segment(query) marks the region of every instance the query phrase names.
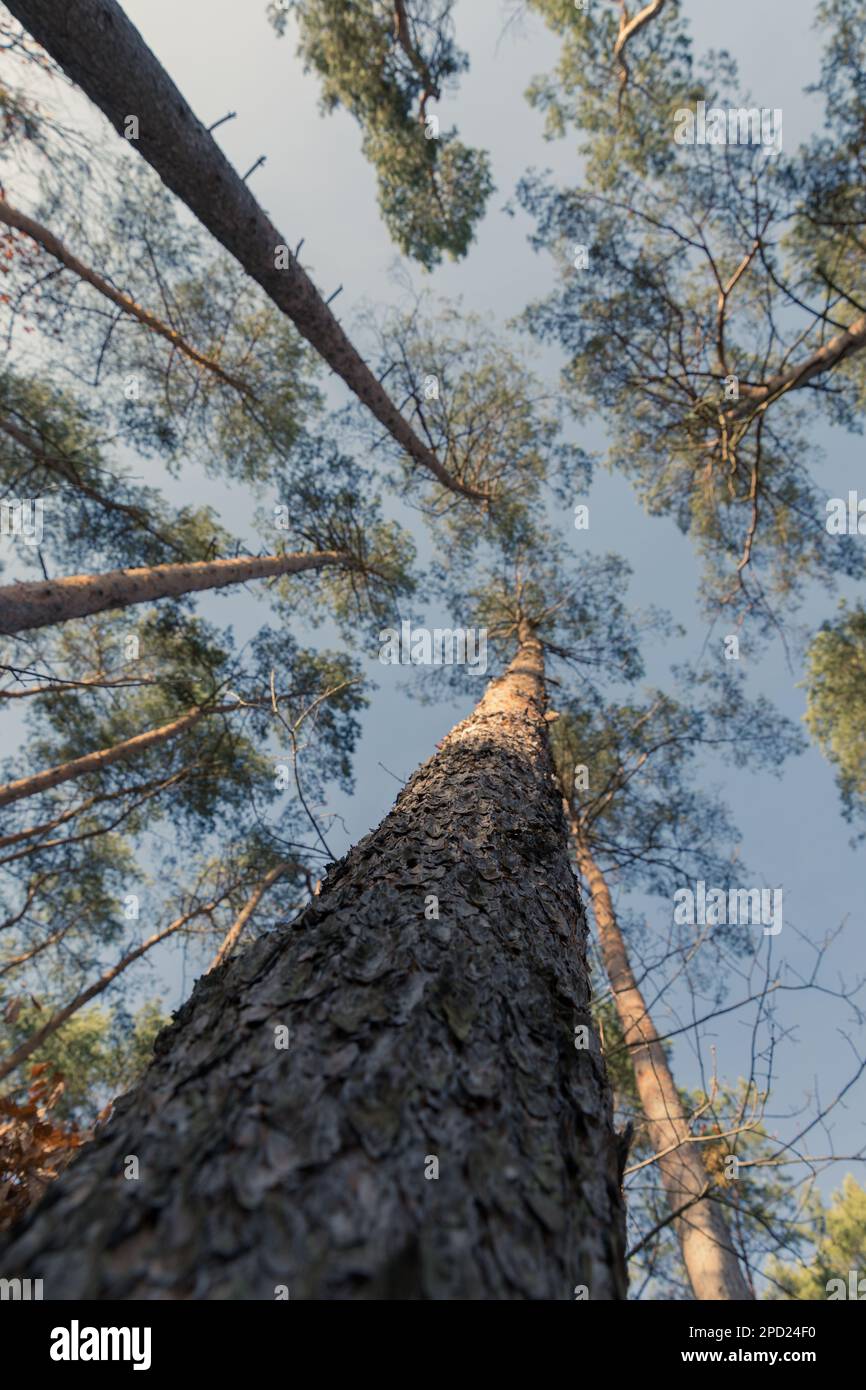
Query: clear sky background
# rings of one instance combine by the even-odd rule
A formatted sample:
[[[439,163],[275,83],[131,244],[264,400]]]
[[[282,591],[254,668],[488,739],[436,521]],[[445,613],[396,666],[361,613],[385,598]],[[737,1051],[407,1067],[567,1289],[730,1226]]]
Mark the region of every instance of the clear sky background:
[[[294,26],[279,40],[266,20],[264,0],[124,0],[124,7],[205,125],[233,110],[239,114],[216,132],[221,145],[241,173],[264,153],[268,162],[252,176],[251,186],[291,246],[305,238],[302,260],[326,295],[343,285],[334,307],[351,333],[360,306],[399,300],[392,272],[399,258],[378,217],[373,171],[361,157],[359,128],[345,112],[320,116],[318,80],[304,73],[295,55]],[[457,41],[470,54],[471,70],[438,108],[444,124],[457,123],[464,143],[490,150],[497,189],[469,256],[428,276],[412,267],[413,281],[504,323],[554,286],[554,266],[528,245],[530,219],[502,211],[527,167],[550,168],[559,184],[577,184],[582,174],[573,139],[545,143],[541,118],[523,98],[531,77],[553,69],[559,46],[540,19],[494,0],[457,0]],[[720,785],[744,837],[744,856],[765,884],[784,889],[785,927],[773,950],[790,971],[810,972],[812,955],[798,933],[817,939],[846,919],[846,929],[828,961],[827,984],[863,974],[863,849],[852,849],[830,769],[816,750],[787,765],[780,780],[706,764],[706,785]],[[819,76],[820,44],[812,26],[814,0],[728,0],[724,6],[685,0],[698,54],[725,47],[738,59],[743,82],[757,105],[783,110],[785,148],[791,150],[814,129],[820,107],[802,89]],[[672,661],[697,660],[709,633],[696,601],[699,574],[690,543],[668,519],[648,518],[623,478],[599,468],[589,494],[590,532],[574,532],[570,512],[558,516],[566,546],[622,553],[633,565],[635,601],[669,608],[688,631],[684,639],[648,653],[648,679],[662,684]],[[472,704],[470,699],[427,707],[406,696],[404,675],[370,660],[370,675],[377,682],[356,760],[356,794],[334,798],[330,846],[338,854],[382,819],[403,780]],[[777,1055],[772,1127],[785,1136],[800,1127],[788,1116],[808,1105],[817,1088],[825,1105],[847,1080],[866,1047],[866,1033],[847,1006],[825,995],[785,995],[777,1013],[790,1032]],[[803,712],[802,669],[789,670],[779,646],[747,637],[741,649],[752,693],[768,693],[782,712],[799,721]],[[814,438],[814,469],[826,496],[842,496],[862,482],[862,440],[827,428]],[[865,1145],[866,1077],[810,1142],[811,1153],[853,1153]],[[752,1010],[721,1019],[712,1029],[721,1074],[731,1080],[747,1069]],[[213,501],[232,530],[248,507],[236,488],[189,476],[168,484],[160,472],[158,480],[169,497]],[[266,612],[245,592],[201,602],[200,611],[248,636]],[[167,985],[169,1007],[176,1007],[192,983],[176,952],[164,954],[149,983]],[[663,942],[673,905],[632,895],[628,900]],[[682,1084],[697,1084],[700,1076],[690,1042],[677,1041],[674,1063]],[[835,609],[835,598],[816,590],[801,615],[812,630]],[[536,369],[554,389],[561,361],[556,352],[530,345]],[[673,991],[659,1025],[683,1022],[690,1005]],[[604,435],[597,426],[568,433],[590,451],[604,452]],[[826,1191],[851,1167],[863,1182],[863,1166],[843,1163],[821,1181]],[[709,659],[722,659],[722,627],[710,637]],[[394,616],[420,619],[420,609],[410,604]],[[341,384],[329,389],[335,405],[346,400]],[[416,668],[410,679],[424,681],[424,668]]]

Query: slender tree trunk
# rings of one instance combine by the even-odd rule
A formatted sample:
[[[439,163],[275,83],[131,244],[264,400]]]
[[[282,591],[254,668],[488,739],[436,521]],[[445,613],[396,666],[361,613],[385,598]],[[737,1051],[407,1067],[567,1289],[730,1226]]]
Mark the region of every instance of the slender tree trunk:
[[[200,980],[191,998],[156,1043],[154,1062],[139,1087],[118,1103],[111,1121],[18,1229],[0,1261],[7,1277],[29,1269],[44,1279],[45,1297],[271,1299],[282,1285],[292,1298],[572,1300],[579,1285],[598,1301],[625,1297],[624,1238],[619,1166],[599,1045],[577,1049],[574,1027],[590,1024],[585,925],[546,736],[542,648],[530,640],[473,712],[411,778],[384,822],[330,869],[319,894],[295,920]],[[141,1180],[123,1181],[124,1156],[139,1156]]]
[[[139,120],[135,147],[166,184],[243,267],[416,463],[430,471],[444,487],[474,500],[487,500],[487,494],[469,487],[449,473],[403,417],[360,355],[291,251],[277,261],[277,248],[289,246],[178,90],[116,0],[75,0],[74,6],[59,5],[56,0],[11,0],[8,9],[103,112],[119,134],[127,136],[130,114]]]
[[[129,738],[107,748],[94,751],[56,766],[0,786],[0,806],[25,798],[136,756],[175,738],[209,714],[233,712],[245,706],[237,703],[194,707],[172,721]]]
[[[26,581],[0,587],[0,634],[6,635],[60,623],[104,611],[254,580],[334,566],[349,568],[356,567],[352,556],[338,551],[314,551],[255,557],[237,557],[206,561],[173,563],[66,577],[55,580]]]
[[[256,886],[253,892],[243,906],[225,936],[208,969],[208,974],[226,961],[231,954],[241,935],[268,890],[290,867],[289,863],[283,862],[273,867]]]
[[[50,230],[0,198],[0,221],[28,236],[62,264],[127,314],[169,342],[179,351],[198,365],[205,368],[239,393],[252,397],[253,393],[247,384],[224,370],[218,362],[198,351],[177,332],[141,306],[130,296],[121,292],[74,256]]]
[[[657,1161],[671,1211],[685,1210],[674,1222],[688,1276],[696,1300],[746,1300],[754,1298],[743,1276],[720,1204],[711,1197],[700,1197],[712,1187],[697,1145],[691,1141],[687,1119],[663,1048],[633,974],[606,880],[572,819],[572,830],[578,865],[590,891],[604,965],[634,1070],[637,1088],[654,1152],[664,1155]]]

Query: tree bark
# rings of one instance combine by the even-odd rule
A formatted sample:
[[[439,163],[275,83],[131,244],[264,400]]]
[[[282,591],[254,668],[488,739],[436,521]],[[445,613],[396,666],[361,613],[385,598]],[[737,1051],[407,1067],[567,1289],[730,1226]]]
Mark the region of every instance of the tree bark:
[[[473,500],[486,501],[489,495],[465,485],[445,468],[411,428],[368,367],[293,254],[287,251],[287,267],[276,268],[275,251],[288,243],[271,222],[115,0],[79,0],[67,8],[51,0],[13,0],[7,7],[124,136],[130,113],[139,119],[138,151],[211,234],[226,248],[417,464],[430,471],[444,487]]]
[[[620,59],[628,42],[648,23],[660,13],[666,0],[651,0],[635,15],[629,19],[625,10],[621,16],[618,35],[614,49],[614,56]]]
[[[737,419],[749,414],[756,406],[767,405],[787,391],[804,387],[816,377],[830,371],[842,361],[866,348],[866,315],[862,315],[847,328],[835,335],[801,361],[786,368],[759,385],[739,384],[740,402],[725,413],[730,419]]]
[[[0,634],[6,635],[56,624],[104,611],[254,580],[334,566],[354,567],[353,557],[338,551],[314,551],[255,557],[239,557],[116,570],[92,575],[82,574],[54,580],[27,581],[0,587]]]
[[[606,1077],[591,1023],[583,915],[547,740],[542,648],[530,639],[475,709],[407,783],[386,819],[329,871],[319,894],[297,918],[203,978],[173,1023],[157,1040],[154,1060],[140,1087],[118,1102],[111,1121],[18,1229],[0,1260],[7,1277],[31,1269],[44,1279],[45,1298],[272,1299],[283,1286],[292,1298],[572,1300],[579,1285],[596,1301],[625,1297],[624,1237],[619,1168]],[[124,1156],[139,1156],[141,1181],[123,1181]],[[592,1047],[575,1047],[577,1025],[590,1025]],[[289,1029],[287,1049],[276,1045],[280,1026]]]
[[[254,393],[245,382],[225,371],[218,362],[195,349],[183,336],[138,304],[128,295],[120,291],[73,255],[61,241],[47,228],[22,212],[0,197],[0,221],[28,236],[63,265],[123,311],[166,340],[190,360],[203,367],[242,395],[253,397]]]
[[[573,819],[572,832],[579,869],[590,891],[604,965],[635,1074],[637,1088],[653,1150],[660,1155],[658,1165],[671,1212],[686,1208],[673,1223],[681,1246],[684,1264],[696,1300],[748,1300],[754,1297],[742,1273],[720,1204],[710,1196],[701,1197],[712,1185],[697,1146],[691,1140],[687,1118],[664,1051],[632,971],[607,883]]]

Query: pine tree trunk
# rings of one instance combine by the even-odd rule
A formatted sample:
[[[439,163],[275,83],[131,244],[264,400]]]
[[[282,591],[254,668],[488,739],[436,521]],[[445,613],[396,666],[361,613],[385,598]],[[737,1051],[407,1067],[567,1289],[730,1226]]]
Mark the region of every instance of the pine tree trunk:
[[[597,1045],[578,1051],[574,1027],[590,1023],[585,925],[547,741],[541,647],[530,639],[475,709],[407,783],[386,819],[329,871],[319,894],[298,917],[199,981],[191,998],[156,1043],[156,1057],[140,1086],[117,1104],[113,1119],[51,1190],[0,1257],[5,1275],[28,1270],[44,1279],[45,1297],[269,1299],[284,1285],[292,1298],[572,1300],[579,1285],[596,1301],[625,1297],[623,1211],[608,1087]],[[127,1155],[139,1158],[140,1180],[123,1180]]]
[[[606,880],[573,821],[572,830],[579,869],[590,890],[604,965],[629,1052],[653,1150],[663,1156],[657,1162],[671,1212],[684,1211],[674,1223],[688,1277],[696,1300],[748,1300],[754,1297],[743,1276],[719,1201],[700,1197],[712,1186],[697,1145],[690,1141],[690,1129],[667,1059],[631,967]]]
[[[172,563],[65,577],[55,580],[26,581],[0,587],[0,634],[6,635],[60,623],[100,612],[255,580],[335,566],[351,568],[356,564],[350,555],[336,551],[315,551],[266,556],[226,558],[210,561]]]
[[[256,886],[253,892],[244,904],[222,941],[208,969],[208,973],[217,968],[229,958],[236,946],[245,928],[255,913],[262,899],[272,885],[293,866],[288,862],[283,862],[273,867]]]
[[[194,707],[175,719],[103,749],[96,750],[79,757],[0,786],[0,806],[21,800],[134,757],[179,736],[209,714],[236,712],[245,706],[236,703]]]
[[[208,231],[226,248],[417,464],[430,471],[448,489],[478,501],[488,497],[451,475],[405,420],[360,355],[291,251],[284,266],[276,261],[276,249],[287,244],[145,43],[116,0],[77,0],[69,7],[52,0],[10,0],[9,10],[97,106],[121,135],[127,135],[130,114],[138,118],[137,150]]]

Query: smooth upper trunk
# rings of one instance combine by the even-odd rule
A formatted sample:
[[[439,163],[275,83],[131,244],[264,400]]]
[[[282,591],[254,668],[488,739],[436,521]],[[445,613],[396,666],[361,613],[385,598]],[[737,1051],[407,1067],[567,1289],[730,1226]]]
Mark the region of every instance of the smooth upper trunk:
[[[27,581],[0,587],[0,634],[10,635],[18,632],[56,624],[104,611],[265,578],[335,566],[353,567],[352,557],[335,550],[253,557],[237,557],[206,561],[172,563],[71,576],[53,580]]]
[[[703,1197],[713,1186],[696,1145],[666,1055],[632,971],[606,880],[574,821],[572,827],[578,865],[590,891],[604,965],[632,1064],[650,1141],[659,1158],[658,1165],[672,1213],[684,1209],[674,1222],[689,1280],[697,1300],[747,1300],[754,1296],[744,1279],[717,1194]]]

